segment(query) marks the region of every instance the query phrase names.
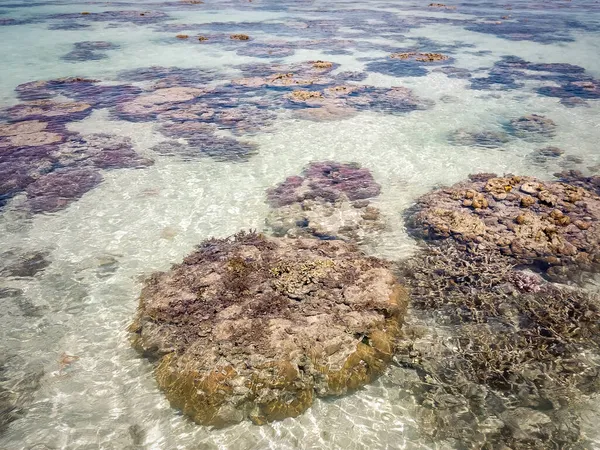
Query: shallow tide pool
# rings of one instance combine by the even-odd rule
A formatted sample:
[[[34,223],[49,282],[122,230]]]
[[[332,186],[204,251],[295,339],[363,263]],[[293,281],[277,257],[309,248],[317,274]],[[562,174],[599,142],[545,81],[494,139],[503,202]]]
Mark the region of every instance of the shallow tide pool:
[[[302,416],[260,426],[248,422],[218,430],[197,425],[170,407],[153,378],[153,365],[130,348],[127,327],[132,320],[144,277],[177,263],[207,237],[226,237],[244,228],[268,232],[266,191],[316,161],[355,162],[370,170],[382,191],[372,202],[381,210],[387,228],[362,244],[366,253],[396,261],[414,254],[416,243],[405,231],[403,215],[418,197],[438,186],[453,184],[477,172],[528,175],[551,181],[556,173],[575,169],[589,176],[600,173],[600,6],[596,1],[542,2],[518,0],[507,4],[482,1],[433,4],[427,1],[304,1],[238,0],[101,2],[1,0],[0,5],[0,125],[25,123],[27,131],[0,129],[0,408],[0,449],[382,449],[475,448],[472,443],[423,437],[415,418],[418,402],[396,386],[402,370],[394,365],[374,383],[344,398],[320,399]],[[587,448],[600,448],[600,401],[591,396],[580,421]],[[511,132],[510,121],[533,113],[554,123],[549,131],[530,137]],[[294,89],[319,93],[339,85],[366,87],[345,97],[292,98]],[[441,55],[430,61],[389,56],[409,52]],[[284,83],[289,71],[300,81]],[[247,34],[248,40],[230,39],[233,34]],[[561,152],[539,152],[549,147]]]

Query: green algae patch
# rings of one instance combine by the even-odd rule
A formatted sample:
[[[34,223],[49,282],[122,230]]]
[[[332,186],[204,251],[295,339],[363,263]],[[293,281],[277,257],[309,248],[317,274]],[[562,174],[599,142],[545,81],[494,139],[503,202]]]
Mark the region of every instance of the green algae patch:
[[[399,285],[387,262],[363,255],[356,246],[340,241],[320,241],[304,239],[268,239],[259,234],[242,232],[230,238],[206,240],[180,264],[172,266],[171,271],[153,274],[144,284],[136,317],[130,328],[134,347],[151,359],[158,361],[155,374],[159,385],[173,406],[200,424],[221,427],[249,419],[258,424],[298,416],[311,406],[316,397],[344,395],[371,382],[384,372],[394,354],[408,300],[407,292]]]

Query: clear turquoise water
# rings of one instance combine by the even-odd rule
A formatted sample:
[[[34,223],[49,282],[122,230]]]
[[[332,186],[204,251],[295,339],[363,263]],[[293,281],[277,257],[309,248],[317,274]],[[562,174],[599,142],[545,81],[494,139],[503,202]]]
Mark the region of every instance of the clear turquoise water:
[[[143,169],[102,170],[103,182],[66,208],[55,212],[32,214],[24,209],[22,192],[10,197],[0,211],[0,251],[48,251],[49,266],[32,277],[1,276],[0,288],[22,289],[20,307],[13,298],[1,298],[0,350],[6,358],[3,386],[19,393],[34,377],[40,384],[23,403],[23,414],[0,435],[0,449],[113,449],[136,448],[161,449],[307,449],[452,448],[451,443],[423,441],[412,417],[417,405],[394,389],[395,368],[374,384],[346,398],[318,402],[301,417],[259,427],[247,423],[216,431],[195,425],[170,408],[153,381],[152,366],[130,348],[125,329],[134,313],[141,277],[178,261],[205,237],[230,235],[242,228],[263,229],[267,213],[264,191],[314,160],[355,161],[370,169],[383,190],[377,202],[390,226],[366,251],[395,260],[410,255],[415,245],[403,230],[402,213],[417,197],[440,184],[450,184],[476,172],[516,173],[550,179],[555,172],[571,168],[594,174],[600,164],[600,99],[576,94],[585,104],[567,108],[558,97],[541,95],[539,89],[564,84],[563,73],[533,70],[494,73],[494,64],[511,55],[533,63],[566,63],[586,69],[576,77],[600,78],[600,11],[594,1],[549,3],[513,2],[511,10],[492,3],[452,3],[456,10],[428,8],[428,2],[406,1],[327,2],[207,1],[200,5],[158,2],[40,2],[0,2],[0,39],[1,45],[0,109],[19,103],[14,87],[26,82],[72,76],[94,77],[108,84],[121,80],[121,71],[150,66],[211,69],[220,74],[207,83],[218,84],[240,76],[239,64],[326,60],[341,64],[335,73],[346,71],[366,72],[364,84],[377,87],[406,86],[431,104],[428,108],[397,115],[367,110],[338,121],[309,121],[296,116],[295,111],[274,106],[275,122],[242,139],[256,144],[259,152],[243,163],[203,158],[189,160],[158,154],[151,148],[165,139],[156,120],[134,122],[115,118],[110,108],[97,107],[86,119],[69,122],[66,129],[83,134],[103,132],[130,138],[137,153],[154,160],[154,165]],[[495,149],[449,143],[448,136],[457,129],[502,131],[508,120],[530,113],[543,114],[557,123],[556,134],[543,142],[514,139]],[[464,69],[472,78],[452,78],[425,65],[419,77],[398,69],[392,74],[373,70],[395,50],[439,51],[453,58],[445,65]],[[80,12],[98,13],[117,10],[158,11],[168,15],[157,23],[92,20]],[[103,51],[106,59],[70,61],[61,60],[81,41],[109,41],[119,48]],[[227,38],[208,46],[175,39],[180,32],[213,36],[247,32],[254,40],[233,45]],[[275,58],[245,56],[241,48],[275,40],[294,50],[292,55]],[[566,150],[562,157],[536,163],[531,154],[544,146],[556,146]],[[584,426],[593,440],[598,416],[592,411],[585,417]],[[86,28],[58,31],[52,27],[65,22],[90,25]],[[472,79],[489,77],[493,80],[477,90]],[[78,359],[61,367],[62,354],[76,355]],[[345,54],[325,53],[340,46],[343,39]],[[219,134],[233,136],[226,126]]]

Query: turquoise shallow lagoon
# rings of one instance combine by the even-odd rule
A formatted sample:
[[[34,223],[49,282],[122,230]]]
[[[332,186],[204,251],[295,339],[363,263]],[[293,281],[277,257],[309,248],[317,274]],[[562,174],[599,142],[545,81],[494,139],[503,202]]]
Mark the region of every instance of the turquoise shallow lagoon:
[[[403,214],[418,197],[438,186],[453,184],[476,172],[528,175],[551,181],[556,173],[576,170],[589,177],[600,173],[600,5],[595,1],[541,2],[520,0],[507,4],[475,0],[438,5],[423,1],[302,1],[243,0],[77,2],[0,0],[0,18],[0,292],[0,449],[376,449],[479,448],[473,443],[423,437],[416,419],[422,404],[396,387],[403,370],[395,365],[373,384],[343,398],[319,400],[302,416],[261,426],[247,422],[217,431],[197,425],[171,408],[155,383],[151,364],[131,349],[126,330],[134,314],[143,278],[180,260],[205,238],[229,236],[241,229],[267,230],[266,190],[302,170],[312,161],[355,162],[370,170],[382,191],[373,201],[388,225],[377,237],[362,244],[368,254],[395,260],[412,256],[417,245],[404,229]],[[585,448],[600,448],[600,398],[588,396],[578,421]],[[550,131],[528,137],[511,134],[510,121],[533,113],[553,123]],[[294,90],[322,91],[340,86],[362,87],[358,94],[304,100],[291,97]],[[247,34],[248,40],[230,39],[233,34]],[[285,81],[289,72],[297,74],[292,85]],[[598,281],[590,280],[587,288],[598,291]]]

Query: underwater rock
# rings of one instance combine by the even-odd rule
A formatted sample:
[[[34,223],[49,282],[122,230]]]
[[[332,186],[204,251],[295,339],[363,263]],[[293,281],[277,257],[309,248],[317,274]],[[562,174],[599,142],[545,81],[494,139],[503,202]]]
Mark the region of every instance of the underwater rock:
[[[412,306],[405,317],[403,336],[394,361],[401,367],[392,383],[413,396],[421,407],[414,410],[421,434],[429,438],[474,442],[480,448],[545,448],[550,441],[559,448],[588,448],[589,444],[581,433],[579,408],[587,395],[600,389],[598,374],[600,298],[584,290],[546,282],[538,274],[517,269],[502,255],[489,253],[476,248],[470,250],[451,241],[425,244],[411,259],[399,263],[400,278],[410,289]]]
[[[386,227],[385,223],[378,208],[371,205],[368,199],[377,196],[381,188],[374,180],[369,170],[354,163],[345,164],[327,161],[310,164],[299,176],[291,176],[276,187],[267,190],[267,199],[272,209],[266,220],[266,224],[275,236],[302,237],[316,237],[320,239],[340,239],[361,243]]]
[[[134,347],[149,357],[160,359],[155,373],[159,385],[172,405],[200,424],[221,427],[248,419],[258,424],[297,416],[310,407],[316,397],[346,394],[372,381],[384,371],[393,354],[408,296],[384,261],[365,256],[353,246],[342,242],[295,239],[268,239],[259,234],[242,232],[228,239],[211,239],[204,242],[180,264],[174,265],[169,272],[156,273],[148,279],[142,291],[137,316],[130,328]]]
[[[536,114],[529,114],[531,115],[524,116],[511,120],[508,128],[511,133],[518,137],[526,139],[530,137],[534,139],[540,137],[544,138],[551,137],[554,135],[556,128],[555,122],[545,116]]]
[[[600,271],[600,198],[594,193],[578,186],[556,182],[545,182],[532,177],[507,176],[478,181],[464,181],[449,187],[436,190],[419,198],[407,217],[407,226],[410,232],[416,236],[429,239],[450,239],[469,246],[505,255],[520,264],[533,265],[542,270],[548,270],[548,275],[554,277],[568,276],[568,268],[574,266],[584,271],[595,272]]]
[[[487,148],[498,148],[510,141],[510,137],[507,133],[495,131],[477,131],[477,132],[460,129],[452,133],[449,137],[449,142],[454,145],[473,146]]]
[[[32,212],[54,212],[64,208],[77,199],[96,186],[102,181],[102,177],[100,173],[90,168],[65,168],[56,170],[40,177],[26,188],[27,198],[27,203]]]

